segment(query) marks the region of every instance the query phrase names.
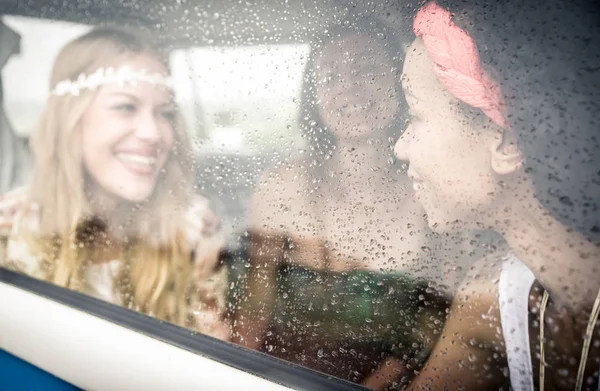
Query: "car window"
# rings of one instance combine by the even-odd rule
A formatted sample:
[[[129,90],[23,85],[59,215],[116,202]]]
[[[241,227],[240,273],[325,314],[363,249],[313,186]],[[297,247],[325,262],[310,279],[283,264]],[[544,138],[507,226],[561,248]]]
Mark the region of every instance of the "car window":
[[[423,4],[277,3],[222,5],[198,1],[146,5],[110,1],[114,7],[86,5],[38,10],[18,6],[2,18],[3,57],[0,135],[0,265],[57,285],[262,354],[373,389],[431,388],[498,389],[525,382],[530,388],[571,389],[584,381],[596,388],[600,358],[597,330],[598,261],[598,96],[595,8],[581,0],[567,10],[556,1],[527,0],[527,7],[471,1],[438,0]]]
[[[327,24],[296,40],[260,44],[233,41],[223,45],[166,45],[172,88],[194,159],[193,188],[199,203],[194,205],[189,235],[203,242],[194,250],[190,272],[193,290],[186,292],[187,314],[183,323],[168,317],[171,322],[349,381],[362,383],[387,365],[399,372],[402,358],[408,351],[413,361],[421,364],[440,330],[451,293],[475,255],[453,260],[439,242],[431,241],[418,204],[404,200],[405,183],[389,178],[405,175],[405,167],[393,155],[392,146],[405,124],[406,108],[399,82],[402,66],[402,55],[409,41],[394,24],[374,16],[372,30]],[[4,22],[21,36],[21,51],[13,56],[3,70],[5,92],[4,106],[13,131],[20,139],[34,139],[45,109],[55,98],[51,72],[60,50],[74,39],[92,30],[94,26],[6,15]],[[116,304],[124,302],[114,292],[123,276],[118,259],[93,265],[84,273],[80,291]],[[11,240],[27,246],[14,231],[8,236],[5,256],[10,266],[42,279],[43,271],[20,261],[20,250],[11,254]],[[457,253],[478,248],[457,235]],[[424,254],[445,257],[441,265],[425,262]],[[414,308],[404,316],[397,316],[397,306]],[[98,175],[86,169],[84,184]],[[123,133],[138,126],[139,122],[129,122]],[[97,127],[96,134],[109,133],[111,128]],[[129,308],[153,314],[130,302]],[[354,131],[363,142],[353,145]],[[394,39],[380,39],[384,34],[393,34]],[[83,118],[77,131],[85,132]],[[100,149],[103,138],[94,138]],[[50,39],[40,47],[41,37]],[[349,145],[339,143],[348,136]],[[41,145],[39,154],[50,148]]]

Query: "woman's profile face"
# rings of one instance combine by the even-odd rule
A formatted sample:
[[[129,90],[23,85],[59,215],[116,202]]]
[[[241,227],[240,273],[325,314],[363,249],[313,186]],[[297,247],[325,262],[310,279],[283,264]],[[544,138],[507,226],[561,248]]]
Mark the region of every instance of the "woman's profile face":
[[[468,118],[460,111],[457,99],[446,90],[432,70],[432,62],[421,39],[417,38],[407,52],[402,78],[405,95],[412,120],[395,146],[395,153],[399,159],[409,161],[408,174],[412,181],[416,196],[426,211],[430,226],[434,229],[442,231],[453,228],[459,228],[481,222],[481,218],[495,200],[500,190],[498,180],[491,166],[491,147],[498,136],[494,131],[475,125],[476,121]]]
[[[164,87],[153,85],[147,82],[140,82],[133,85],[106,84],[100,88],[82,117],[82,151],[84,168],[94,187],[94,191],[123,201],[134,202],[144,202],[153,192],[160,174],[165,165],[174,142],[174,134],[173,121],[176,114],[171,91]],[[149,73],[158,73],[167,76],[167,69],[158,61],[148,56],[140,56],[119,65],[117,68],[126,66],[138,71],[145,70]]]
[[[397,114],[399,101],[396,95],[402,91],[396,91],[396,73],[393,69],[394,65],[383,47],[373,39],[357,35],[350,35],[324,45],[315,60],[316,93],[321,117],[329,129],[340,139],[369,137],[388,126]]]

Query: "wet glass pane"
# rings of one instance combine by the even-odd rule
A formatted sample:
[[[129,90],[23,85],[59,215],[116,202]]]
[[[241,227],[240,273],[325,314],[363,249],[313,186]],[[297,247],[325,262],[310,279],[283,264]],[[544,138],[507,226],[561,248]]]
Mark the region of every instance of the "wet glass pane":
[[[499,2],[441,0],[427,3],[275,2],[250,3],[197,1],[132,3],[128,2],[8,5],[0,25],[2,80],[0,139],[0,260],[3,266],[226,341],[375,389],[598,389],[600,345],[596,330],[600,274],[598,242],[599,55],[598,9],[584,0],[568,5],[555,1]]]

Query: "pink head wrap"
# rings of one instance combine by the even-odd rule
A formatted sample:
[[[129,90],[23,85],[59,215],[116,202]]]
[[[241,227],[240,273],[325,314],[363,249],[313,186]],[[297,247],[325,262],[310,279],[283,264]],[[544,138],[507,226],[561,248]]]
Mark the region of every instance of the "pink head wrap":
[[[480,109],[495,123],[504,129],[508,128],[505,112],[505,104],[499,86],[481,66],[479,55],[475,42],[467,33],[458,27],[452,22],[450,13],[434,2],[429,2],[420,9],[414,20],[414,31],[417,37],[421,37],[428,53],[434,63],[433,71],[441,82],[455,97],[472,106]]]

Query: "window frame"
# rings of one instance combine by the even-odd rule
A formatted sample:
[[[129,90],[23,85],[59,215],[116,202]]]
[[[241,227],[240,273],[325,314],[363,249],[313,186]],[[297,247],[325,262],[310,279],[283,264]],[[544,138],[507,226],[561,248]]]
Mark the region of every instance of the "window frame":
[[[9,293],[11,287],[18,289],[13,296],[19,301],[18,291],[35,295],[40,308],[26,308],[13,301],[3,300],[0,304],[0,326],[0,348],[40,367],[78,386],[85,377],[85,373],[63,375],[69,372],[69,366],[61,367],[62,375],[52,370],[67,360],[52,363],[44,362],[41,366],[35,352],[40,350],[28,345],[28,341],[19,340],[18,335],[23,333],[23,329],[37,329],[59,321],[66,326],[67,330],[48,329],[66,345],[55,342],[43,347],[46,357],[61,357],[73,354],[75,349],[69,347],[68,330],[82,326],[65,319],[51,319],[45,325],[43,315],[54,310],[44,311],[43,306],[49,307],[48,299],[63,310],[70,310],[74,319],[77,311],[93,317],[87,317],[103,325],[95,330],[107,330],[108,324],[130,331],[148,337],[146,354],[159,348],[173,353],[163,357],[153,357],[159,369],[161,360],[168,367],[182,350],[188,353],[189,366],[196,365],[197,373],[190,375],[190,379],[220,375],[203,371],[202,360],[206,364],[206,359],[225,365],[232,371],[225,370],[228,378],[222,379],[225,390],[240,382],[240,377],[246,376],[246,381],[250,381],[249,375],[259,378],[257,385],[262,380],[264,386],[272,385],[269,389],[341,390],[366,390],[362,386],[340,379],[239,346],[197,333],[179,326],[124,308],[0,267],[0,292]],[[108,360],[108,356],[91,352],[90,356],[85,358],[86,369],[91,366],[101,367],[103,372],[123,371],[119,360]],[[149,374],[163,383],[169,379],[181,384],[182,379],[174,378],[177,374],[155,371],[132,364],[126,371],[139,374]],[[25,315],[38,322],[25,326],[18,321]],[[99,384],[87,383],[85,388],[99,388]],[[133,385],[136,381],[147,382],[147,378],[131,379]],[[117,344],[117,349],[127,350],[126,346]],[[90,338],[98,337],[88,330]],[[194,388],[201,387],[203,383],[196,383]],[[24,304],[32,300],[22,300]]]

